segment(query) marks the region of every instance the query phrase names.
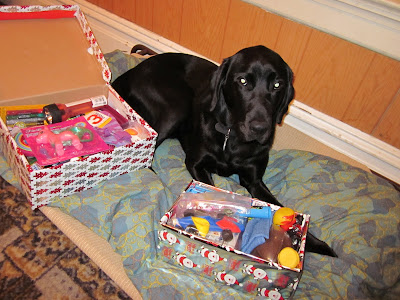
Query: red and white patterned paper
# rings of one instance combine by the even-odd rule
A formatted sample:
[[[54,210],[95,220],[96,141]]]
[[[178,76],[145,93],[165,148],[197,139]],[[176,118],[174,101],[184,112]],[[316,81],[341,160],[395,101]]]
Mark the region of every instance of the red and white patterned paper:
[[[33,170],[3,122],[0,118],[0,148],[18,180],[23,192],[29,200],[33,209],[46,205],[58,197],[63,197],[92,188],[101,182],[139,169],[149,167],[153,158],[157,134],[110,86],[111,72],[89,25],[78,5],[63,5],[61,6],[0,6],[0,19],[10,19],[12,14],[12,18],[17,18],[19,13],[33,13],[39,14],[45,12],[48,17],[64,16],[62,12],[73,12],[73,16],[77,18],[96,58],[102,68],[102,75],[109,90],[108,97],[108,103],[130,120],[136,120],[146,128],[149,133],[149,137],[143,140],[136,141],[128,145],[97,153],[76,161],[71,161],[58,166],[37,170]],[[72,17],[70,13],[65,17]]]

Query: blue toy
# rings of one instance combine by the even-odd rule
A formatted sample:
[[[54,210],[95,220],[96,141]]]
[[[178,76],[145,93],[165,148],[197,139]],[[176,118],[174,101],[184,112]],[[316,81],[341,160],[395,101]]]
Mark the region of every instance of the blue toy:
[[[241,217],[252,218],[258,218],[267,219],[272,218],[272,212],[270,207],[268,206],[264,206],[262,207],[249,209],[247,212],[243,213],[237,213],[237,215]]]

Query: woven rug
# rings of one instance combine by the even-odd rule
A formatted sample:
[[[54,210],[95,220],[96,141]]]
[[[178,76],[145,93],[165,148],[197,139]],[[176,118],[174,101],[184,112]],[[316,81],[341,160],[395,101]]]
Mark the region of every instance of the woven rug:
[[[130,299],[125,293],[66,236],[38,210],[32,211],[26,198],[14,187],[8,183],[0,176],[0,299],[108,299]]]

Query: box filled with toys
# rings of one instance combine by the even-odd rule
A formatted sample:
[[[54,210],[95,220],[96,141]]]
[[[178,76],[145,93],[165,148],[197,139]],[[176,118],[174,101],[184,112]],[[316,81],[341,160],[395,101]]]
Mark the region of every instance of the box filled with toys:
[[[209,279],[220,284],[227,285],[242,292],[254,295],[266,296],[272,299],[290,299],[294,294],[299,282],[303,268],[305,244],[310,215],[295,212],[289,208],[277,206],[220,189],[194,180],[181,195],[160,221],[161,228],[158,232],[160,255],[162,260]]]
[[[111,73],[98,44],[79,6],[73,5],[63,6],[0,6],[0,33],[3,42],[0,48],[0,55],[4,58],[0,72],[0,148],[18,180],[22,190],[31,203],[33,209],[47,204],[56,197],[62,197],[91,188],[101,182],[140,168],[149,167],[153,156],[157,134],[110,86]]]

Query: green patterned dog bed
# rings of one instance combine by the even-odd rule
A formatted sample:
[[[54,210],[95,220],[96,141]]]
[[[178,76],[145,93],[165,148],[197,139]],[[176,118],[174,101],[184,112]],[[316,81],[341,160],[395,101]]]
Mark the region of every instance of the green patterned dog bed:
[[[398,299],[400,291],[400,194],[386,181],[374,175],[331,158],[298,150],[271,151],[270,162],[263,179],[276,197],[286,206],[311,215],[310,232],[331,244],[340,258],[332,258],[306,252],[304,272],[294,299]],[[184,164],[184,152],[177,140],[167,140],[156,150],[152,170],[144,169],[115,178],[87,191],[57,200],[51,205],[76,218],[110,243],[117,253],[121,254],[126,272],[145,299],[249,299],[249,296],[204,277],[197,276],[176,266],[165,263],[157,258],[157,233],[159,220],[192,179]],[[106,55],[115,78],[141,61],[116,51]],[[226,178],[214,176],[215,186],[246,195],[247,191],[239,185],[237,176]],[[0,176],[8,179],[10,172],[3,160]]]

